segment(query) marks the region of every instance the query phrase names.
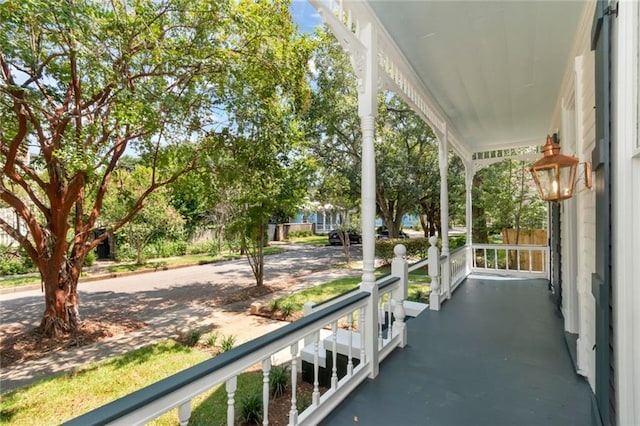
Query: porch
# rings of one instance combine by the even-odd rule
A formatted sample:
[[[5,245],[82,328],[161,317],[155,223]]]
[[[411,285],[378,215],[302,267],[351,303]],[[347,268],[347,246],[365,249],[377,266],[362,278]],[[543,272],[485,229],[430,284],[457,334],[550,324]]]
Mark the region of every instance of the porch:
[[[379,278],[371,288],[358,287],[323,304],[306,306],[304,318],[72,420],[67,424],[143,424],[175,408],[181,425],[191,421],[193,397],[223,385],[227,396],[227,424],[234,425],[237,420],[236,392],[240,392],[238,377],[249,369],[260,368],[263,376],[263,424],[269,424],[270,374],[273,365],[288,366],[292,390],[289,424],[350,424],[361,421],[366,424],[478,424],[486,421],[495,424],[589,424],[591,417],[591,391],[587,383],[576,375],[564,342],[562,322],[548,288],[547,272],[548,246],[465,246],[446,256],[440,256],[433,237],[428,258],[409,266],[404,246],[397,244],[390,274]],[[406,300],[409,271],[427,267],[431,277],[430,306]],[[298,371],[313,385],[310,405],[299,407],[296,395]],[[542,270],[535,270],[532,258],[542,258]]]
[[[408,322],[408,344],[404,349],[395,351],[381,363],[379,375],[373,380],[366,380],[321,423],[329,425],[375,424],[492,425],[591,425],[591,391],[587,382],[576,374],[564,341],[562,320],[547,287],[549,282],[544,279],[517,279],[486,275],[471,275],[457,289],[454,297],[443,305],[440,311],[427,310]]]

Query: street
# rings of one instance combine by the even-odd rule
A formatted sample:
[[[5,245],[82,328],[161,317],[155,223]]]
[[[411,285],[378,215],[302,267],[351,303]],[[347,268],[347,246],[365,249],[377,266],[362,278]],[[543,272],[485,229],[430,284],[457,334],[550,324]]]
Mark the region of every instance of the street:
[[[224,294],[254,287],[255,281],[248,260],[243,259],[119,277],[79,284],[80,314],[82,319],[128,319],[153,323],[154,318],[188,306],[201,305],[212,305],[214,300]],[[272,284],[319,271],[330,269],[332,264],[344,261],[342,247],[314,247],[299,245],[288,245],[286,252],[265,257],[265,284]],[[24,327],[38,326],[44,310],[44,297],[40,290],[20,292],[0,295],[0,338],[9,333],[14,333]],[[351,246],[352,261],[361,259],[361,245]]]

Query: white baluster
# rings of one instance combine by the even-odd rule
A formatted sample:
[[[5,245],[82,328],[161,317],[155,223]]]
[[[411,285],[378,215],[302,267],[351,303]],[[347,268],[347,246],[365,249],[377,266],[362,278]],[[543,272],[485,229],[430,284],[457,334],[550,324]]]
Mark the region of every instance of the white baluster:
[[[366,356],[365,341],[367,339],[366,328],[365,323],[366,325],[366,307],[360,308],[359,314],[358,325],[358,329],[360,333],[360,364],[364,364],[367,360]]]
[[[318,330],[314,334],[314,378],[312,398],[312,404],[317,407],[319,404],[320,393],[319,388],[319,344],[320,334]]]
[[[348,356],[347,373],[350,377],[353,373],[353,359],[352,354],[353,332],[353,311],[348,316],[348,333],[349,331],[348,338]]]
[[[298,416],[297,407],[296,391],[297,385],[297,365],[298,343],[294,343],[290,348],[292,357],[291,362],[291,391],[292,395],[291,400],[291,408],[289,418],[289,425],[297,425],[297,414]]]
[[[384,316],[384,296],[380,296],[377,308],[378,320],[378,349],[381,349],[383,346],[383,337],[382,333],[383,325],[385,321]]]
[[[263,425],[269,425],[269,415],[268,411],[270,396],[270,379],[271,359],[267,358],[262,361],[263,383]]]
[[[235,402],[234,398],[237,387],[237,376],[234,376],[226,382],[227,402],[228,405],[227,410],[227,426],[233,426],[235,422],[235,417],[234,406]]]
[[[398,302],[400,303],[394,301],[394,314],[395,318],[394,327],[394,332],[401,337],[400,338],[399,347],[404,348],[406,344],[407,340],[407,332],[405,320],[406,315],[402,301]]]
[[[337,321],[332,322],[332,340],[333,344],[332,353],[332,370],[331,385],[332,389],[336,389],[338,380],[337,371]]]
[[[179,422],[180,426],[186,426],[188,425],[191,414],[191,400],[190,400],[178,406],[178,414]]]

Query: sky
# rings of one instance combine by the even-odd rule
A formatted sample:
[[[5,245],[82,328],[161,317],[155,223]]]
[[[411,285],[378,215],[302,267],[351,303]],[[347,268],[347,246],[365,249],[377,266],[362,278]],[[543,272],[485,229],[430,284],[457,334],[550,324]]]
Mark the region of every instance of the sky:
[[[293,0],[290,8],[294,21],[299,27],[301,32],[313,32],[315,27],[322,24],[318,13],[315,8],[311,6],[307,0]]]

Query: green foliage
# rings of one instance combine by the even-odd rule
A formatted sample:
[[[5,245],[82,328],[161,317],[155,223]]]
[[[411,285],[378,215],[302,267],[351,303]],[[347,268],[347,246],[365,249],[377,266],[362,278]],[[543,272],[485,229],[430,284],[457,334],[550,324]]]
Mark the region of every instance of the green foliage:
[[[309,407],[312,403],[311,395],[303,392],[297,395],[296,406],[298,413],[301,413]]]
[[[408,293],[407,300],[411,301],[420,302],[426,302],[428,303],[430,291],[425,287],[414,287],[409,289]]]
[[[263,407],[262,394],[257,392],[241,397],[239,402],[240,410],[240,420],[246,424],[261,424],[262,420]]]
[[[218,332],[213,332],[208,334],[204,336],[204,340],[207,346],[214,348],[217,346],[217,341],[219,336]]]
[[[0,246],[0,275],[11,275],[26,274],[35,270],[33,263],[30,258],[26,255],[22,249],[17,249],[12,247]]]
[[[282,313],[284,319],[290,317],[295,310],[295,305],[291,303],[283,303],[280,308],[280,310]]]
[[[190,330],[184,337],[184,344],[189,347],[193,347],[197,345],[199,343],[202,336],[202,331],[195,329],[194,330]]]
[[[217,246],[215,241],[198,241],[200,242],[189,244],[186,248],[186,254],[190,255],[193,254],[206,254],[217,255]]]
[[[220,349],[222,352],[226,352],[232,349],[235,345],[236,339],[234,335],[229,334],[223,337],[221,342],[220,345]]]
[[[282,365],[273,366],[270,371],[270,387],[272,398],[276,398],[283,395],[288,387],[289,375],[289,371],[287,365],[284,364]]]
[[[279,311],[281,308],[282,304],[281,299],[275,299],[271,301],[270,306],[270,310],[274,312]]]
[[[466,235],[457,235],[455,236],[449,236],[449,247],[450,251],[452,251],[456,249],[465,245],[466,243]],[[440,244],[441,247],[441,240],[439,240]]]
[[[143,259],[162,258],[178,256],[182,256],[187,254],[187,243],[184,241],[173,241],[161,240],[144,246],[143,251]]]
[[[474,232],[477,228],[486,229],[479,238],[474,237],[474,241],[486,242],[486,233],[500,233],[504,228],[539,229],[544,227],[547,219],[546,204],[539,196],[528,171],[530,163],[514,160],[506,160],[487,167],[478,172],[474,184],[474,198],[473,203],[476,214],[474,221]]]
[[[310,174],[296,143],[302,139],[299,122],[309,97],[306,75],[310,44],[306,37],[298,35],[290,15],[287,1],[260,2],[193,0],[164,0],[136,2],[8,0],[0,2],[0,47],[3,77],[0,81],[1,146],[0,163],[6,166],[0,177],[1,199],[15,209],[32,228],[31,239],[22,242],[33,261],[45,262],[45,299],[49,304],[62,276],[69,276],[59,265],[68,265],[74,253],[92,250],[91,233],[100,223],[136,250],[138,263],[142,261],[142,247],[158,239],[185,239],[156,233],[188,225],[191,230],[211,206],[209,194],[217,201],[218,190],[229,181],[218,176],[232,174],[251,178],[230,190],[241,195],[250,187],[272,202],[265,214],[272,214],[278,202],[300,199]],[[208,143],[211,130],[225,127],[234,131],[243,143],[236,150],[235,142],[223,147]],[[205,178],[187,194],[190,182],[177,183],[179,177],[196,169]],[[40,151],[31,164],[22,163],[17,156],[33,148]],[[249,194],[231,199],[241,205],[262,202]],[[70,277],[69,303],[75,304],[77,277]],[[24,204],[25,185],[33,202]],[[137,160],[125,160],[124,153],[133,152]],[[291,180],[303,180],[301,185],[291,185]],[[54,306],[46,306],[46,312],[55,312]],[[292,179],[282,179],[283,175],[295,175]]]
[[[313,235],[312,231],[308,230],[297,230],[293,231],[290,231],[288,234],[289,239],[293,239],[300,238],[309,237]]]
[[[394,247],[398,244],[403,244],[406,248],[406,256],[409,258],[424,258],[427,256],[427,252],[430,245],[427,238],[411,238],[409,239],[394,239],[380,240],[376,241],[375,248],[376,256],[382,260],[384,264],[390,264],[394,256]]]
[[[84,260],[84,266],[92,266],[94,263],[97,257],[95,251],[91,251],[87,253]]]
[[[0,423],[15,425],[50,425],[64,423],[80,415],[163,379],[180,371],[204,361],[211,357],[200,351],[185,347],[173,341],[166,341],[141,348],[100,362],[83,365],[70,372],[54,376],[8,392],[3,392],[0,404]],[[47,395],[50,403],[42,404],[42,395]],[[175,414],[171,413],[171,421],[163,424],[175,424]]]
[[[133,218],[124,225],[121,230],[116,233],[116,238],[119,244],[125,242],[136,251],[136,259],[138,263],[142,263],[144,259],[167,257],[186,254],[186,243],[182,241],[184,220],[169,204],[169,192],[167,188],[160,188],[147,196],[144,204]],[[136,209],[138,201],[143,193],[147,190],[148,184],[152,179],[153,169],[140,164],[135,164],[116,170],[112,191],[105,198],[104,204],[105,208],[103,217],[106,222],[116,223],[129,212]],[[125,254],[118,254],[121,258],[127,253],[125,248]]]

